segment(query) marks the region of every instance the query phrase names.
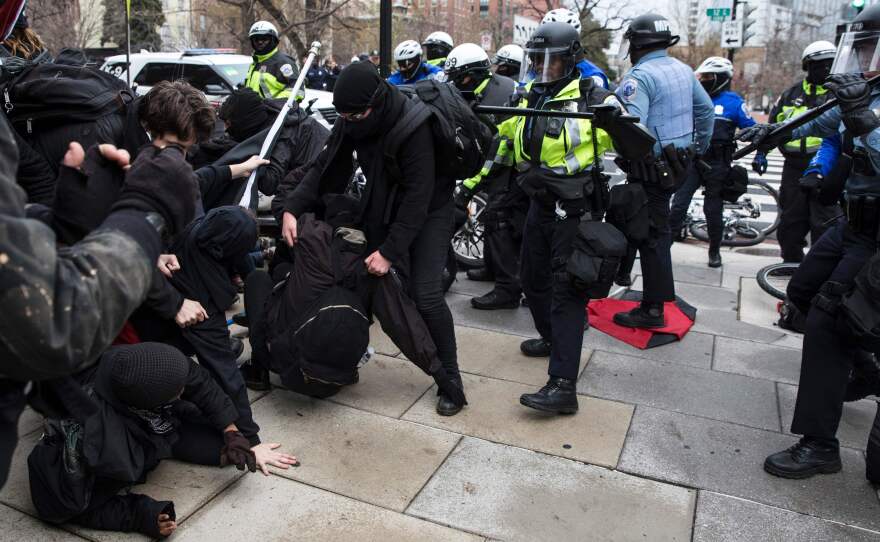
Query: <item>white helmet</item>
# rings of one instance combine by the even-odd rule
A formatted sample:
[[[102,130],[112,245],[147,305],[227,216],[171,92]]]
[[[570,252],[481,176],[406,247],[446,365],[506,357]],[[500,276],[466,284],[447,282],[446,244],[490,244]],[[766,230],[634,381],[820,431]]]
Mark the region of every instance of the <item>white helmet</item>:
[[[484,75],[481,80],[489,73],[489,58],[486,52],[478,45],[471,43],[465,43],[454,48],[449,54],[444,65],[444,70],[448,79],[454,83],[456,79],[466,74],[476,74],[480,72]]]
[[[248,38],[259,35],[268,35],[276,38],[276,40],[279,36],[277,28],[270,22],[266,21],[257,21],[250,28]]]
[[[492,63],[496,65],[501,64],[507,64],[514,65],[518,70],[521,65],[525,57],[524,50],[519,45],[513,44],[509,44],[499,48],[492,60]]]
[[[808,62],[815,61],[834,59],[837,51],[835,45],[827,41],[821,40],[809,44],[804,50],[802,54],[802,67],[806,72]]]
[[[450,49],[454,47],[454,43],[452,37],[448,33],[441,31],[437,31],[432,33],[423,41],[422,45],[426,46],[430,45],[434,45],[443,44],[447,45]]]
[[[546,13],[541,22],[542,25],[551,22],[563,22],[573,27],[580,36],[581,30],[582,29],[580,19],[577,13],[565,8],[557,8],[559,9],[554,9]]]
[[[406,40],[397,46],[394,51],[394,60],[397,62],[413,59],[420,56],[422,51],[421,46],[416,40]]]
[[[727,74],[728,77],[732,77],[734,69],[732,62],[726,58],[714,56],[716,57],[710,57],[703,61],[695,71],[696,74],[706,73],[721,74]]]

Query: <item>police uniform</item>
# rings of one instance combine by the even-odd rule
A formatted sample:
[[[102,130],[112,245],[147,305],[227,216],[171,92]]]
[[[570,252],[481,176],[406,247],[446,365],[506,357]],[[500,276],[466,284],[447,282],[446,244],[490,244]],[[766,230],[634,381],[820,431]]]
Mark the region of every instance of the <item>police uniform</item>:
[[[720,247],[723,232],[722,219],[723,204],[721,193],[730,172],[733,153],[736,147],[734,137],[736,130],[756,125],[742,98],[733,91],[725,90],[712,97],[715,116],[713,131],[709,148],[703,158],[712,169],[701,173],[696,167],[690,170],[684,183],[674,194],[670,215],[670,230],[674,236],[681,230],[688,207],[693,196],[700,186],[705,186],[703,209],[706,216],[711,251]]]
[[[575,65],[579,71],[581,78],[593,78],[597,85],[601,86],[602,88],[609,89],[609,81],[605,73],[598,67],[586,59],[582,59]]]
[[[810,232],[812,243],[815,243],[827,228],[830,221],[840,214],[840,209],[835,205],[823,205],[818,202],[815,196],[807,193],[799,187],[798,181],[803,175],[820,146],[822,139],[813,135],[789,140],[778,147],[785,158],[782,174],[780,197],[781,216],[777,235],[783,260],[787,262],[798,262],[802,260],[806,234]],[[823,104],[829,95],[823,86],[811,84],[805,79],[784,92],[779,98],[770,113],[769,118],[775,122],[782,122],[800,115],[807,110]]]
[[[667,55],[665,48],[646,53],[626,74],[617,90],[617,94],[631,115],[638,116],[657,140],[654,149],[654,159],[663,159],[662,146],[672,145],[677,149],[693,149],[698,155],[706,151],[712,134],[715,116],[712,102],[687,65]],[[643,173],[629,171],[627,181],[642,183],[647,194],[652,224],[650,239],[635,246],[640,254],[644,286],[643,303],[661,304],[675,299],[670,249],[669,205],[672,192],[653,179],[641,178]]]
[[[435,78],[444,71],[439,67],[432,65],[427,62],[422,62],[418,69],[415,71],[414,75],[408,78],[400,71],[394,73],[386,79],[389,83],[397,86],[402,85],[410,85],[422,80]]]
[[[250,67],[245,82],[245,86],[252,89],[265,99],[287,99],[290,95],[294,84],[299,74],[299,70],[294,59],[279,51],[277,47],[265,55],[253,54],[253,62]]]

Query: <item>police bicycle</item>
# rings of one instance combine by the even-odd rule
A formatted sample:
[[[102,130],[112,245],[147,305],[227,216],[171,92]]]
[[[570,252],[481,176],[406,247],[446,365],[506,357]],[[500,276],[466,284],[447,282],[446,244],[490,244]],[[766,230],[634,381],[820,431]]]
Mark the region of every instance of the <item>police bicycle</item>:
[[[466,269],[477,268],[483,266],[483,246],[484,224],[478,220],[487,203],[486,194],[477,192],[471,199],[467,206],[464,221],[456,230],[452,238],[451,243],[457,264]]]
[[[772,296],[780,300],[785,300],[787,288],[789,282],[799,266],[799,263],[789,263],[783,262],[769,265],[759,270],[756,275],[756,279],[760,288]]]
[[[753,246],[761,243],[778,228],[780,220],[780,213],[776,212],[774,219],[770,222],[766,216],[762,216],[763,206],[769,204],[778,210],[779,206],[779,198],[777,190],[763,181],[749,179],[749,191],[738,199],[736,203],[725,202],[723,208],[722,225],[723,223],[722,246],[741,247]],[[694,205],[693,203],[686,219],[687,231],[696,238],[705,242],[709,241],[707,222],[699,207],[700,216],[693,214]]]

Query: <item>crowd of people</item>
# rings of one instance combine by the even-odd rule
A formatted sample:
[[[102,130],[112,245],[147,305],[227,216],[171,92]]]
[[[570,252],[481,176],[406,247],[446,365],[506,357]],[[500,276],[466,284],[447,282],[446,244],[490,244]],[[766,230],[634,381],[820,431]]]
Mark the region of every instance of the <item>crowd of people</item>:
[[[879,384],[870,327],[855,341],[845,325],[859,314],[857,302],[877,282],[863,276],[877,252],[880,120],[874,111],[880,99],[863,75],[879,72],[880,5],[867,8],[835,45],[817,41],[803,52],[805,79],[781,97],[770,119],[780,123],[832,96],[839,105],[794,130],[754,122],[742,98],[732,90],[733,64],[712,56],[694,70],[667,53],[679,40],[664,17],[650,13],[632,19],[623,39],[631,66],[616,85],[583,53],[579,15],[564,8],[550,11],[525,45],[505,45],[491,57],[475,43],[455,44],[445,31],[399,44],[393,52],[397,71],[386,80],[379,75],[376,50],[340,68],[331,56],[308,69],[309,85],[331,91],[338,118],[330,130],[296,107],[284,119],[268,154],[258,153],[285,101],[294,99],[300,66],[280,50],[278,30],[263,20],[249,30],[255,58],[243,85],[216,110],[186,81],[160,82],[141,98],[116,77],[84,66],[83,56],[65,49],[52,59],[22,13],[24,1],[0,2],[5,113],[0,123],[0,276],[5,309],[0,316],[0,487],[5,482],[17,438],[17,420],[27,403],[45,416],[44,433],[28,457],[31,496],[41,519],[165,538],[177,529],[173,503],[121,490],[143,481],[164,458],[257,472],[299,464],[259,429],[246,389],[270,390],[273,372],[288,389],[322,399],[358,382],[358,367],[368,358],[369,326],[375,319],[406,356],[437,383],[437,414],[452,417],[468,405],[458,363],[453,317],[444,297],[451,239],[476,193],[486,193],[484,266],[467,272],[469,279],[494,283],[490,291],[470,300],[474,310],[505,310],[527,305],[538,336],[521,342],[523,356],[549,358],[547,384],[518,398],[523,407],[553,414],[574,414],[588,300],[607,296],[613,281],[627,286],[638,253],[645,287],[637,307],[613,316],[618,326],[661,331],[667,324],[665,310],[676,298],[670,248],[691,197],[703,187],[710,238],[708,266],[720,266],[721,204],[745,191],[731,159],[738,139],[756,143],[755,171],[766,172],[765,153],[780,145],[786,157],[782,207],[792,226],[780,239],[785,260],[802,261],[788,294],[806,320],[801,379],[792,431],[804,437],[790,449],[766,458],[766,471],[792,479],[841,470],[836,432],[843,402],[875,393]],[[271,251],[263,250],[256,212],[257,192],[274,197],[270,210],[280,232]],[[230,335],[227,313],[241,293],[246,310],[235,319],[248,328],[252,356],[239,368],[242,342]],[[611,150],[628,180],[610,188],[601,159]],[[111,97],[100,110],[76,92]],[[808,230],[815,236],[806,257],[802,252]],[[844,201],[845,218],[838,218],[837,201]]]

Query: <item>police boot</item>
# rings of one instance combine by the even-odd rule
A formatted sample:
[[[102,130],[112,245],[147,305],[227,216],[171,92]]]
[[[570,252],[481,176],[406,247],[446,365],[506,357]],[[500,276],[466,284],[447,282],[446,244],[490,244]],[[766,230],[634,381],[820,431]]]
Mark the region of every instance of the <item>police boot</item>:
[[[711,268],[718,268],[722,266],[722,259],[720,253],[720,248],[710,246],[708,254],[708,266]]]
[[[437,413],[442,416],[452,416],[460,412],[464,405],[458,405],[451,400],[446,394],[438,391],[439,396],[436,408]],[[463,389],[463,384],[460,375],[454,379],[456,385],[461,389]]]
[[[267,391],[271,389],[269,371],[265,368],[250,361],[243,364],[240,368],[241,373],[247,387],[248,388],[255,391]]]
[[[784,451],[773,454],[767,457],[764,464],[764,470],[773,475],[785,478],[796,479],[808,478],[816,474],[826,474],[835,473],[841,470],[841,461],[839,451],[839,445],[835,439],[826,439],[814,438],[805,436],[799,440],[797,444]]]
[[[492,272],[488,268],[484,267],[479,267],[481,268],[469,269],[467,272],[467,277],[469,280],[481,282],[493,282],[495,278]]]
[[[471,298],[471,304],[475,309],[486,310],[509,309],[519,308],[519,297],[513,297],[507,294],[499,293],[496,289],[482,296]]]
[[[633,281],[632,280],[632,275],[629,273],[625,273],[621,272],[615,277],[614,282],[618,285],[624,287],[628,287],[632,286]]]
[[[562,414],[573,414],[577,412],[578,408],[578,402],[576,392],[576,380],[560,378],[551,376],[546,385],[540,389],[537,393],[520,395],[520,403],[525,406],[541,411]]]
[[[551,352],[551,343],[543,338],[537,339],[529,339],[522,342],[520,346],[521,352],[528,357],[548,357]]]
[[[662,304],[643,304],[628,312],[622,312],[614,315],[613,321],[620,326],[632,328],[660,328],[665,326],[665,320]]]

